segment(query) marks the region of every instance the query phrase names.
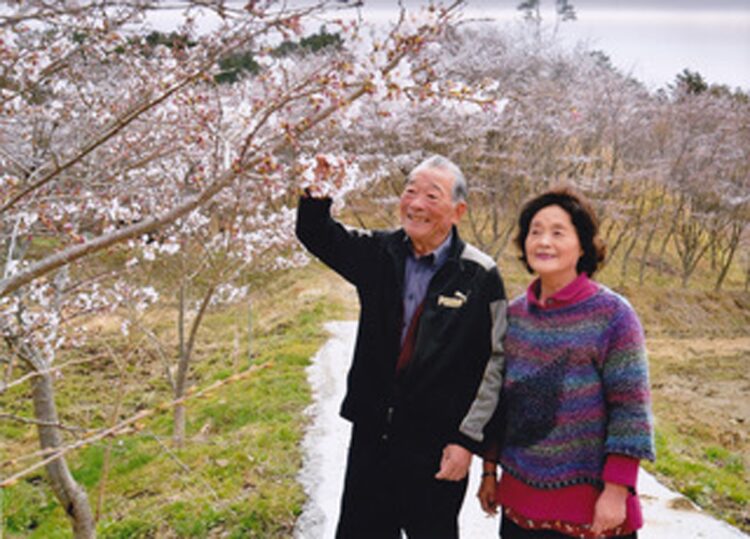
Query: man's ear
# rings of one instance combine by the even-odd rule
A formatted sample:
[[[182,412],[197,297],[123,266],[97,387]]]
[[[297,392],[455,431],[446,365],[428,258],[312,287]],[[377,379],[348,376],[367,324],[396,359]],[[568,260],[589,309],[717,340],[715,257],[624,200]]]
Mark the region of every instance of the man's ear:
[[[454,212],[455,222],[456,224],[460,220],[466,211],[467,207],[467,203],[463,200],[456,203],[454,208]]]

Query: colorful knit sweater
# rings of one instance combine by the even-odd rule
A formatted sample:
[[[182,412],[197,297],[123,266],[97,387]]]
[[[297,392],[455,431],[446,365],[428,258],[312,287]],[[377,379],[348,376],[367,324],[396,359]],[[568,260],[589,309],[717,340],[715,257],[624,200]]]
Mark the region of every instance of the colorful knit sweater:
[[[543,489],[554,489],[577,484],[601,485],[606,455],[614,454],[653,460],[653,428],[643,330],[634,311],[624,298],[600,284],[599,289],[584,300],[558,308],[539,308],[525,295],[513,301],[508,309],[509,325],[505,340],[505,369],[500,404],[503,420],[500,462],[504,471],[530,486]]]

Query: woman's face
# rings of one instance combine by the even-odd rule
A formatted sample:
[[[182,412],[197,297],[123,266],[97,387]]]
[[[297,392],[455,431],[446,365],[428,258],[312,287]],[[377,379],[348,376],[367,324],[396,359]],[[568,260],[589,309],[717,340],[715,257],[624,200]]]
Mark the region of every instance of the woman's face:
[[[577,276],[576,266],[583,253],[576,229],[572,222],[570,214],[558,205],[550,205],[541,209],[533,216],[525,242],[526,258],[530,267],[544,280],[550,279],[559,282],[569,282],[574,280]]]

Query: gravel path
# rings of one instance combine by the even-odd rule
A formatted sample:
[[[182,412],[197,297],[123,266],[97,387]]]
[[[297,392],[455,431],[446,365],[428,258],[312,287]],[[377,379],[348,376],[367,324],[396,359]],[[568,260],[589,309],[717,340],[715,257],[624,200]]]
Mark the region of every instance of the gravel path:
[[[308,495],[308,501],[298,521],[295,533],[297,539],[333,539],[337,518],[349,436],[349,423],[339,417],[338,412],[345,388],[345,379],[352,353],[356,331],[356,322],[332,322],[326,325],[332,336],[314,357],[307,374],[315,396],[315,402],[308,411],[311,416],[311,422],[304,441],[305,463],[299,477]],[[642,496],[646,525],[639,535],[639,539],[748,539],[747,535],[721,521],[716,520],[693,506],[683,497],[660,484],[648,473],[642,470],[639,479],[639,490]],[[491,539],[498,537],[498,520],[483,515],[474,496],[481,466],[479,460],[474,458],[466,499],[460,517],[462,539]]]

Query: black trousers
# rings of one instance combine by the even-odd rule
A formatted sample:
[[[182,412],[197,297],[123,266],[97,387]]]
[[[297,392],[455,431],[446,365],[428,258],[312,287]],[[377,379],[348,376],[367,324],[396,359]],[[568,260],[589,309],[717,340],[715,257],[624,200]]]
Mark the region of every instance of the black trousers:
[[[527,530],[519,526],[509,519],[503,518],[501,522],[500,531],[500,539],[571,539],[570,536],[555,531],[547,530]],[[608,539],[637,539],[637,534],[635,533],[625,536],[612,537]]]
[[[436,480],[434,476],[439,469],[442,447],[421,443],[391,435],[384,439],[382,433],[368,431],[355,426],[352,433],[336,539],[400,539],[402,529],[409,539],[458,539],[458,515],[466,492],[467,480],[457,482]]]

